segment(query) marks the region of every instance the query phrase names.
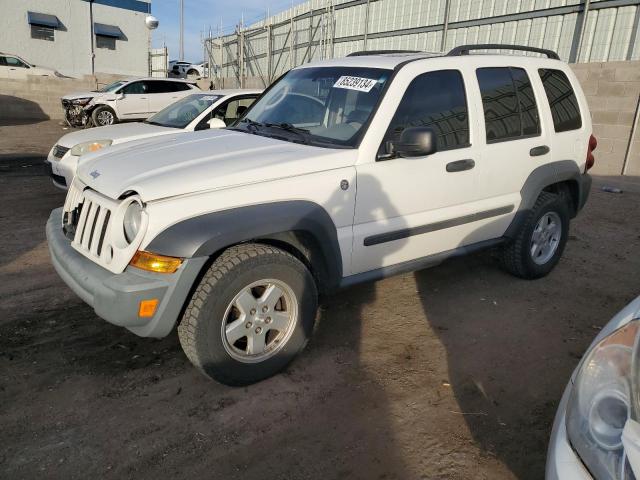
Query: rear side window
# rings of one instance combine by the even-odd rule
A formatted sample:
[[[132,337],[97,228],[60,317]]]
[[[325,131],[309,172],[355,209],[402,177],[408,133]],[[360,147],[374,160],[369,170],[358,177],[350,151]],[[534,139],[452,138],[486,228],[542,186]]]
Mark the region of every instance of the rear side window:
[[[490,143],[516,139],[540,134],[540,127],[538,111],[536,101],[530,81],[525,70],[511,67],[492,67],[476,69],[482,98],[486,130],[486,141]]]
[[[581,128],[582,124],[581,116],[576,96],[570,82],[565,73],[559,70],[549,69],[539,69],[539,73],[542,81],[551,110],[555,132],[562,132]]]
[[[443,70],[421,74],[413,80],[407,89],[392,120],[384,140],[398,141],[402,132],[405,128],[423,126],[433,128],[437,137],[437,150],[446,150],[469,146],[469,135],[468,110],[464,85],[461,73],[456,70]]]

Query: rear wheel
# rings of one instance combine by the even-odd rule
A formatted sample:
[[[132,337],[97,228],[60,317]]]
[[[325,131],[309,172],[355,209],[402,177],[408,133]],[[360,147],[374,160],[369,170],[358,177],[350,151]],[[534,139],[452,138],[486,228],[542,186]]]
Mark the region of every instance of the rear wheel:
[[[205,374],[227,385],[243,385],[260,381],[282,370],[305,346],[312,332],[317,308],[317,293],[314,280],[307,268],[298,260],[288,253],[273,247],[257,244],[244,244],[229,248],[211,265],[195,291],[178,328],[180,342],[189,360]]]
[[[542,192],[513,240],[502,248],[501,263],[506,270],[516,276],[527,279],[533,279],[545,276],[553,269],[558,262],[564,250],[568,234],[570,214],[565,196],[546,192]]]
[[[93,110],[91,117],[94,125],[97,126],[105,126],[115,124],[118,120],[114,111],[110,107],[106,106],[100,106]]]
[[[187,72],[187,78],[191,80],[192,80],[196,79],[200,77],[199,72],[196,70],[192,69]]]

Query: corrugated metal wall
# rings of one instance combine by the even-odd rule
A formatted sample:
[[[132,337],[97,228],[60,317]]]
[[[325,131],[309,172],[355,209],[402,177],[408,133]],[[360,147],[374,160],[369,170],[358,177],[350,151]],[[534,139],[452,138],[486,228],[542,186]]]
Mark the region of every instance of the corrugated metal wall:
[[[591,0],[585,19],[585,0],[336,0],[312,0],[234,33],[211,41],[212,60],[222,67],[220,76],[230,78],[260,77],[264,85],[294,66],[315,59],[341,57],[358,50],[403,49],[439,52],[464,44],[491,43],[518,44],[553,49],[565,60],[572,62],[596,62],[640,59],[638,32],[640,20],[640,0]],[[448,25],[445,41],[441,42],[446,18]]]

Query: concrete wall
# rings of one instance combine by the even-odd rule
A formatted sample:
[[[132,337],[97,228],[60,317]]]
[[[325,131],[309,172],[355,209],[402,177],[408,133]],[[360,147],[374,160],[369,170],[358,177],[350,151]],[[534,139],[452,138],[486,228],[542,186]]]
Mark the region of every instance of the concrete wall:
[[[27,80],[21,79],[0,79],[0,124],[9,124],[13,122],[21,122],[32,120],[63,119],[64,115],[60,99],[64,95],[75,92],[90,91],[121,78],[121,76],[102,74],[95,77],[91,76],[85,76],[79,79],[75,79],[29,76]]]
[[[55,69],[68,76],[79,77],[91,74],[91,27],[89,2],[81,0],[13,0],[2,2],[2,13],[0,17],[0,27],[2,34],[0,44],[0,51],[21,56],[28,62]],[[145,26],[146,13],[95,3],[93,7],[93,20],[97,23],[118,26],[127,38],[116,40],[116,50],[95,48],[95,71],[99,72],[135,76],[148,75],[148,58],[149,32]],[[31,28],[27,20],[27,11],[53,15],[57,16],[63,27],[54,31],[54,41],[41,40],[31,38]]]
[[[630,143],[632,126],[637,112],[640,95],[640,60],[630,62],[619,62],[576,64],[571,65],[582,86],[587,97],[592,117],[594,134],[598,140],[598,146],[596,152],[596,162],[593,172],[599,174],[614,175],[622,173],[625,156],[627,156],[626,174],[640,175],[640,126],[636,126],[635,140],[628,155],[627,151]]]

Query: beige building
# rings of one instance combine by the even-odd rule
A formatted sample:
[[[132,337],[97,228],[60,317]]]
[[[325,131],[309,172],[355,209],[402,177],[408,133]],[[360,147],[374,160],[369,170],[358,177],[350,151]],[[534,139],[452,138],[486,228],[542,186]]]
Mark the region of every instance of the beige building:
[[[0,52],[15,54],[36,65],[49,67],[69,76],[76,77],[98,73],[126,75],[146,75],[148,71],[149,30],[145,27],[145,18],[151,13],[151,0],[0,0],[2,11],[0,18]]]

